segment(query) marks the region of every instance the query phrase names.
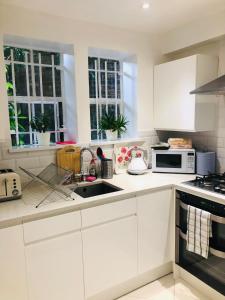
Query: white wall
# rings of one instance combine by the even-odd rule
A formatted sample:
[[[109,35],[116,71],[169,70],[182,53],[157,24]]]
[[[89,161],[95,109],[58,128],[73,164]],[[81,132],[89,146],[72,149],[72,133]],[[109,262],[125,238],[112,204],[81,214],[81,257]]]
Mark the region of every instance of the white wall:
[[[195,21],[180,27],[170,31],[166,33],[161,36],[162,46],[161,44],[161,49],[163,54],[170,53],[176,51],[202,43],[208,42],[213,39],[218,39],[225,35],[225,11],[219,12],[221,13],[211,15],[207,17],[199,19]]]
[[[153,66],[157,58],[157,40],[144,34],[137,33],[86,23],[40,13],[31,12],[27,10],[14,7],[0,6],[0,46],[2,49],[2,39],[4,34],[12,35],[43,40],[70,44],[74,47],[75,61],[76,95],[78,138],[79,142],[84,143],[90,141],[90,123],[88,93],[88,47],[111,49],[137,55],[138,70],[137,85],[137,131],[142,136],[148,134],[153,128]],[[2,51],[0,51],[0,88],[1,92],[0,107],[0,137],[3,139],[9,139],[9,132],[7,116],[7,98],[4,85],[5,76],[4,72],[3,63]]]

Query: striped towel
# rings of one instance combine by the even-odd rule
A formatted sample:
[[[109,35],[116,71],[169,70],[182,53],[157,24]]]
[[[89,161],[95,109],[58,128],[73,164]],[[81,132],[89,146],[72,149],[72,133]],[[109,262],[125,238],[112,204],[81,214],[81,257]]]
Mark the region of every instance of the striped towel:
[[[193,252],[205,258],[208,258],[209,248],[209,238],[212,237],[212,230],[211,215],[210,213],[200,209],[188,205],[187,224],[187,242],[186,249],[191,252]]]

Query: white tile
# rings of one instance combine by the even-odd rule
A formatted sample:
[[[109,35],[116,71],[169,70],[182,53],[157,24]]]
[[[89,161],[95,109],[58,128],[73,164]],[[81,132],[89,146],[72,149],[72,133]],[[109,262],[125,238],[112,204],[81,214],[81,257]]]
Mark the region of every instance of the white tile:
[[[186,282],[181,279],[177,279],[175,285],[175,300],[210,300],[204,295],[203,295]]]
[[[179,279],[175,281],[172,274],[163,277],[128,294],[118,299],[119,300],[210,300],[206,298],[206,297],[196,290],[183,280]]]
[[[13,169],[15,169],[16,165],[15,164],[15,160],[13,159],[9,159],[11,160],[1,160],[0,163],[0,169],[8,168]]]
[[[16,169],[20,168],[18,167],[20,166],[24,168],[25,169],[32,169],[39,168],[40,166],[39,157],[35,157],[31,158],[32,157],[28,157],[26,158],[16,159]]]

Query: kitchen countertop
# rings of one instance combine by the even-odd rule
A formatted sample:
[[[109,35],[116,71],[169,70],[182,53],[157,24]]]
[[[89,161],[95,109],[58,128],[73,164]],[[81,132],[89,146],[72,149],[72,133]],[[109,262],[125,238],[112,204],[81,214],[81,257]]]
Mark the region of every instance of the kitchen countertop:
[[[166,174],[147,172],[146,174],[140,175],[132,175],[126,174],[114,175],[113,179],[103,181],[107,182],[123,189],[123,190],[112,193],[87,198],[83,198],[77,195],[75,200],[63,196],[56,192],[52,192],[51,189],[37,182],[34,182],[28,185],[23,191],[23,195],[22,199],[0,203],[0,227],[5,227],[15,225],[24,222],[68,212],[83,209],[108,203],[117,201],[159,189],[169,188],[173,186],[184,191],[191,192],[199,196],[207,196],[211,200],[225,204],[225,196],[215,194],[211,192],[202,191],[196,188],[181,183],[183,182],[194,179],[196,175],[178,174]],[[37,209],[35,206],[46,197],[44,202]]]

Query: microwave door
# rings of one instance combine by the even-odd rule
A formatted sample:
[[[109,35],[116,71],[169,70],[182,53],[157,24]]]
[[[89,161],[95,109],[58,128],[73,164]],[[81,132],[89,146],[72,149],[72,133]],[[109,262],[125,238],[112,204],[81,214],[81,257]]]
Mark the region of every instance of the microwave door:
[[[160,154],[156,154],[156,168],[163,169],[182,169],[182,155],[180,154],[164,154],[158,153]]]

